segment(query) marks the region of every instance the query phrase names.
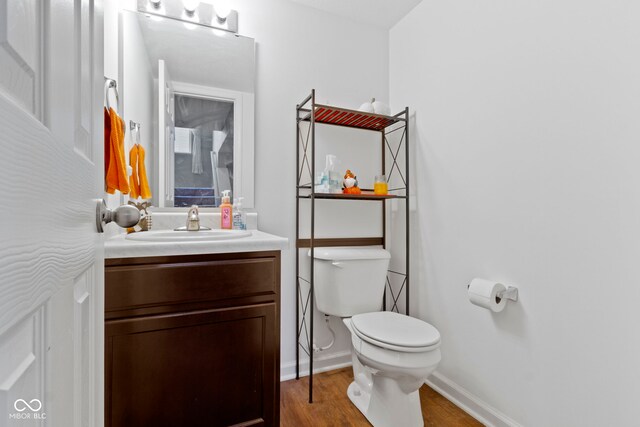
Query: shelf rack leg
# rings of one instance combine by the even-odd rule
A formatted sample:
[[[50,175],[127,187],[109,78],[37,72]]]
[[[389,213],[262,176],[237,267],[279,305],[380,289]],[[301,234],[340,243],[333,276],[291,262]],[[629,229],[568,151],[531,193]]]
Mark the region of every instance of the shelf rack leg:
[[[406,274],[405,278],[406,282],[405,287],[405,295],[406,299],[405,304],[405,312],[408,317],[410,314],[410,179],[409,172],[410,168],[409,151],[409,108],[405,106],[405,161],[406,183],[405,213],[406,245]]]
[[[381,159],[382,173],[386,178],[386,164],[385,160],[386,152],[385,144],[386,134],[386,129],[381,130]],[[383,247],[385,249],[387,249],[386,233],[386,198],[382,202],[382,225]],[[385,281],[383,297],[383,311],[386,311],[387,306],[386,301],[387,286]]]
[[[312,89],[311,98],[311,113],[310,117],[311,135],[311,215],[310,238],[310,316],[310,330],[309,353],[309,403],[313,403],[313,350],[314,328],[314,259],[315,250],[314,252],[315,214],[315,152],[315,89]]]
[[[299,103],[296,107],[296,187],[296,262],[295,283],[296,315],[296,326],[295,330],[296,338],[296,379],[299,379],[300,375],[300,357],[299,342],[300,338],[298,334],[298,326],[300,322],[299,315],[300,306],[299,297],[301,294],[300,290],[299,269],[299,259],[300,251],[297,247],[297,243],[299,239],[299,205],[300,201],[299,196],[299,185],[300,185],[298,169],[300,166],[299,162],[300,154],[300,123],[299,119],[300,113],[300,107]]]

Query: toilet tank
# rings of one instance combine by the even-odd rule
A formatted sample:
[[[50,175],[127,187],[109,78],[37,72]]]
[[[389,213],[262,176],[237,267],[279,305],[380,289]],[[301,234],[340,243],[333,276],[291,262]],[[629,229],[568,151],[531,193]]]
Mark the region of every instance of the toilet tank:
[[[326,247],[314,249],[314,279],[315,299],[318,310],[326,314],[342,317],[350,317],[357,314],[381,310],[390,256],[389,252],[380,248],[364,248]]]

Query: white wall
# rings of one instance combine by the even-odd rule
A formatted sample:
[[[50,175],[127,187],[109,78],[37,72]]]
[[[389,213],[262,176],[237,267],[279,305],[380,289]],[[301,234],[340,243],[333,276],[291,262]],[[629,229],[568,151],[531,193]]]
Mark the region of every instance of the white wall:
[[[116,103],[115,95],[110,91],[110,101],[112,105],[126,122],[125,143],[125,156],[128,166],[129,152],[133,144],[129,127],[129,119],[141,124],[140,142],[145,150],[147,175],[154,193],[153,179],[156,168],[153,161],[154,157],[155,145],[152,141],[156,138],[153,114],[155,110],[154,101],[154,85],[151,65],[144,49],[144,42],[138,23],[130,17],[125,16],[121,24],[120,9],[127,8],[132,10],[136,7],[133,0],[114,0],[104,2],[104,76],[116,80],[120,103]],[[113,209],[128,201],[128,196],[122,196],[119,191],[112,195],[105,192],[103,196],[109,208]],[[105,225],[105,237],[109,238],[125,231],[113,223]],[[120,31],[126,31],[131,41],[122,47],[120,41]],[[120,63],[120,49],[127,61]],[[129,76],[128,81],[123,77]]]
[[[386,30],[360,24],[284,0],[264,2],[238,0],[233,2],[233,7],[239,11],[240,33],[255,38],[257,44],[256,119],[256,156],[255,200],[260,230],[288,237],[291,242],[291,250],[283,252],[282,271],[282,355],[283,375],[292,374],[295,360],[295,216],[295,139],[296,133],[295,106],[315,88],[319,101],[354,108],[374,96],[382,100],[388,97],[388,34]],[[362,180],[377,173],[370,165],[379,164],[379,139],[370,151],[368,143],[376,134],[338,133],[331,129],[323,128],[318,132],[318,139],[332,144],[332,151],[341,157],[343,168],[353,168]],[[350,224],[357,228],[349,231],[363,235],[374,235],[379,210],[351,206],[347,212],[342,203],[319,211],[319,222],[332,218],[344,231]],[[328,364],[350,361],[348,333],[340,321],[333,318],[332,323],[338,331],[337,345],[329,351]],[[319,345],[325,344],[329,338],[324,326],[318,321],[316,329]],[[330,236],[337,231],[322,226],[319,235]],[[324,167],[324,158],[319,147],[319,163],[315,166],[320,172]],[[344,148],[348,144],[354,144],[351,151]]]
[[[153,70],[138,20],[135,15],[124,13],[120,16],[121,22],[120,29],[126,41],[121,47],[123,60],[121,65],[119,86],[122,100],[122,109],[121,113],[126,122],[125,152],[128,160],[129,151],[135,142],[131,139],[135,135],[130,130],[129,121],[133,121],[140,124],[140,144],[144,148],[146,157],[145,162],[148,180],[153,180],[155,170],[154,153],[157,147],[154,142],[157,124],[157,120],[155,115],[156,109],[154,103],[154,92],[156,85],[154,81]],[[154,200],[157,200],[158,195],[154,194]],[[152,186],[152,191],[157,191]]]
[[[118,27],[119,25],[118,9],[118,1],[107,1],[103,3],[104,21],[104,74],[106,78],[115,79],[119,85]],[[103,197],[106,202],[108,207],[112,209],[118,207],[121,203],[121,197],[119,192],[112,195],[105,192]],[[120,232],[117,225],[112,223],[105,226],[105,234],[107,238]],[[116,100],[114,96],[110,93],[110,101],[117,110]]]
[[[442,361],[437,373],[525,426],[637,426],[637,407],[640,394],[640,321],[638,277],[640,273],[640,119],[640,3],[627,1],[546,0],[533,2],[455,0],[423,2],[390,31],[390,96],[395,108],[409,105],[415,113],[413,124],[417,210],[414,219],[414,275],[421,284],[414,300],[421,317],[433,323],[442,332]],[[497,315],[471,305],[466,298],[466,285],[474,276],[498,280],[520,287],[520,301]]]

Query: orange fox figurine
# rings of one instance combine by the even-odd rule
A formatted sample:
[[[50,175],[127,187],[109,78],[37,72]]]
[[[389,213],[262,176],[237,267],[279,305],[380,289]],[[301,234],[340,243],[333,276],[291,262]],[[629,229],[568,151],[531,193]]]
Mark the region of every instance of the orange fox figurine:
[[[343,194],[361,194],[361,190],[358,185],[357,177],[349,170],[347,170],[344,176],[343,187]]]

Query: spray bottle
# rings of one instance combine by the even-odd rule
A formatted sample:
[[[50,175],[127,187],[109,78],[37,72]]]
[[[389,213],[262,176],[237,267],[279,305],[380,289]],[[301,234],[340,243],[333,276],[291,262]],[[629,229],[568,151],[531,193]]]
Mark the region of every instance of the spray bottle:
[[[232,206],[230,203],[230,190],[223,190],[222,193],[222,204],[220,205],[221,223],[221,229],[232,229]]]

